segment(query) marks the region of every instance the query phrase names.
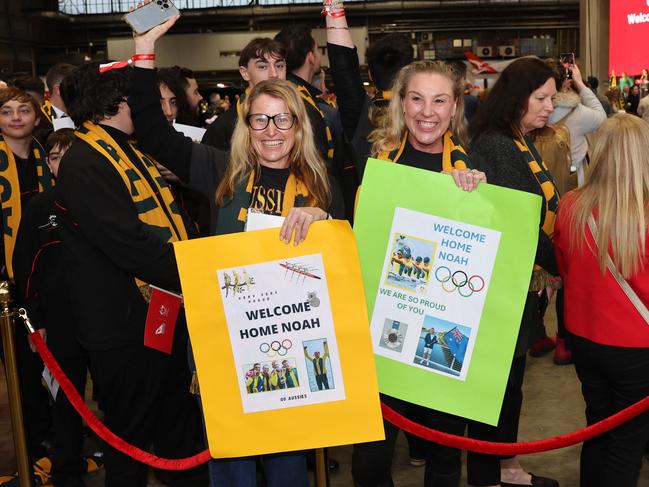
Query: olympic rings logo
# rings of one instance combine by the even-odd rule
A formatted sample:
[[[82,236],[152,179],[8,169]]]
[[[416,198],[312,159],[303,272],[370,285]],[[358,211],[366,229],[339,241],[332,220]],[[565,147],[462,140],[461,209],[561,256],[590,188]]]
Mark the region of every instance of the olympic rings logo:
[[[265,342],[260,344],[259,348],[260,352],[267,354],[268,357],[271,358],[278,356],[285,356],[292,347],[292,341],[289,339],[285,339],[280,342],[276,340],[269,343]]]
[[[435,277],[441,284],[442,289],[447,292],[451,293],[457,290],[459,295],[466,298],[471,296],[475,293],[481,292],[484,289],[485,283],[484,279],[480,276],[476,274],[469,277],[465,272],[460,270],[452,272],[451,269],[445,266],[440,266],[435,271]]]

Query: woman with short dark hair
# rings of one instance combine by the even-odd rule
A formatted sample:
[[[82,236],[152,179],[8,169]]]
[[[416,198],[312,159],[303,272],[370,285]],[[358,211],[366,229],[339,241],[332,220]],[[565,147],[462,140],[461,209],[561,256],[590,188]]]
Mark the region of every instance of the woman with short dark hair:
[[[552,245],[552,238],[555,215],[558,206],[559,194],[548,170],[528,134],[535,129],[545,126],[553,109],[552,100],[557,93],[553,70],[538,58],[523,58],[512,63],[504,70],[470,125],[469,131],[472,138],[471,153],[485,162],[483,168],[489,183],[540,195],[544,200],[541,206],[539,236],[535,260],[535,265],[524,309],[513,361],[505,392],[500,418],[496,427],[487,427],[483,439],[506,442],[516,442],[522,399],[522,387],[527,349],[543,331],[539,324],[539,293],[546,289],[554,289],[557,285],[557,272]],[[537,486],[558,486],[556,481],[532,475],[524,471],[515,457],[501,460],[500,486],[532,485]],[[483,465],[493,471],[493,462],[498,462],[498,457],[471,453],[468,461]],[[469,477],[469,483],[473,485],[490,485],[475,481]]]

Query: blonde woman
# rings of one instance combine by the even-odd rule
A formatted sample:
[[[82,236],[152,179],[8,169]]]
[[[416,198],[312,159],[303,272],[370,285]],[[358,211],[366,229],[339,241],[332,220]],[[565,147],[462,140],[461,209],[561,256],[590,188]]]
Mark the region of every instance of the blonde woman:
[[[374,157],[396,163],[436,172],[451,173],[458,187],[470,192],[485,179],[485,174],[472,168],[472,162],[460,142],[464,126],[463,103],[463,86],[454,71],[443,62],[417,61],[402,68],[397,75],[391,91],[392,98],[385,114],[369,137]],[[356,485],[364,487],[379,487],[392,485],[391,462],[397,435],[400,430],[385,420],[386,440],[355,445],[352,464],[352,472]],[[461,475],[461,451],[425,441],[426,459],[426,469],[424,483],[425,487],[458,487]],[[456,434],[463,434],[467,426],[467,420],[382,394],[381,400],[395,411],[429,427]]]
[[[310,122],[298,93],[289,81],[275,79],[263,81],[253,87],[242,104],[237,124],[232,137],[231,152],[227,153],[210,146],[194,143],[168,125],[161,111],[153,60],[136,60],[133,87],[128,99],[139,144],[191,188],[208,196],[211,202],[210,234],[217,235],[243,231],[248,212],[252,210],[286,217],[278,237],[288,244],[292,240],[296,246],[305,239],[312,222],[332,217],[341,218],[344,214],[341,196],[332,192],[325,165],[316,148]],[[267,487],[308,487],[305,454],[300,451],[261,456],[261,464],[265,467]],[[256,457],[210,461],[210,482],[215,486],[256,487]],[[134,39],[136,52],[149,59],[155,51],[155,41],[173,25],[174,19]]]
[[[607,120],[598,131],[593,148],[593,155],[584,186],[565,196],[560,205],[555,227],[554,245],[566,293],[565,313],[575,365],[586,404],[586,423],[592,424],[609,416],[649,395],[649,323],[643,317],[640,310],[649,304],[649,240],[647,236],[649,193],[649,124],[635,116],[620,113]],[[581,454],[581,487],[631,487],[637,485],[642,456],[649,439],[649,412],[643,414],[604,435],[584,443]],[[623,285],[631,287],[630,294],[624,293]],[[620,283],[614,276],[617,272]]]
[[[210,235],[243,231],[248,209],[287,217],[281,232],[282,240],[288,242],[295,231],[295,245],[304,240],[311,222],[342,215],[343,209],[339,195],[332,193],[325,166],[315,147],[312,129],[304,106],[294,88],[283,80],[268,80],[256,86],[243,103],[232,139],[231,152],[227,153],[206,145],[195,143],[160,125],[159,111],[151,103],[155,93],[150,90],[151,81],[155,76],[152,60],[136,60],[136,71],[132,95],[129,101],[138,139],[158,161],[173,172],[188,186],[209,196],[211,203]],[[173,20],[135,38],[136,53],[151,54],[155,49],[155,41],[172,25]]]
[[[206,145],[195,143],[176,132],[158,125],[157,111],[150,103],[154,94],[147,91],[154,74],[153,70],[136,70],[133,98],[130,102],[138,139],[160,163],[173,172],[190,187],[208,196],[212,203],[210,234],[216,235],[243,231],[248,210],[287,217],[281,232],[281,238],[288,243],[294,232],[296,245],[305,239],[311,222],[342,215],[342,204],[337,196],[332,195],[325,165],[316,149],[308,116],[296,90],[286,80],[267,80],[256,85],[246,98],[242,106],[232,140],[231,152],[227,153]]]
[[[290,240],[290,229],[296,228],[296,244],[305,239],[308,226],[312,221],[329,218],[328,211],[332,197],[325,165],[316,148],[305,108],[296,91],[289,82],[282,80],[271,80],[262,82],[252,90],[244,103],[233,135],[228,167],[216,193],[216,203],[219,209],[219,216],[216,234],[242,230],[242,222],[239,217],[241,208],[287,216],[286,223],[282,230],[283,240]]]
[[[392,98],[385,114],[377,123],[377,127],[369,136],[373,156],[377,158],[437,172],[447,172],[452,174],[458,185],[467,190],[471,190],[481,181],[485,181],[484,174],[474,169],[466,152],[462,146],[462,142],[465,131],[464,116],[463,87],[460,80],[452,69],[441,61],[416,61],[402,68],[396,76],[392,89]]]

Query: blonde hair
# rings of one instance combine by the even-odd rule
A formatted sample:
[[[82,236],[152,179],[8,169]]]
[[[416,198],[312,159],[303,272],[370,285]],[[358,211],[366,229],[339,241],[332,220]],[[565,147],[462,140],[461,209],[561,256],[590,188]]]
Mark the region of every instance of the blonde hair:
[[[297,179],[305,185],[309,193],[309,204],[327,210],[331,200],[331,191],[325,164],[315,145],[311,124],[300,96],[289,81],[274,79],[260,82],[254,86],[242,104],[235,129],[232,137],[230,159],[224,178],[216,191],[216,204],[222,207],[234,194],[236,186],[249,177],[253,170],[259,179],[260,165],[257,154],[251,144],[247,119],[253,102],[263,94],[284,101],[289,111],[294,117],[295,142],[289,153],[289,170]]]
[[[465,134],[463,85],[461,77],[448,65],[441,61],[415,61],[403,67],[396,75],[392,88],[392,97],[388,107],[376,121],[376,127],[368,137],[372,145],[371,152],[375,155],[381,152],[392,150],[400,146],[404,133],[408,130],[405,121],[402,103],[407,93],[410,81],[414,75],[422,73],[427,74],[440,74],[452,82],[454,100],[457,104],[455,114],[451,120],[450,129],[462,142]]]
[[[588,220],[594,209],[598,211],[597,255],[601,271],[605,272],[609,243],[612,250],[612,258],[622,275],[628,279],[644,268],[643,260],[647,228],[646,209],[649,197],[649,124],[642,119],[632,115],[621,113],[608,119],[600,128],[596,134],[592,152],[592,158],[584,186],[575,191],[569,224],[570,248],[582,246]]]

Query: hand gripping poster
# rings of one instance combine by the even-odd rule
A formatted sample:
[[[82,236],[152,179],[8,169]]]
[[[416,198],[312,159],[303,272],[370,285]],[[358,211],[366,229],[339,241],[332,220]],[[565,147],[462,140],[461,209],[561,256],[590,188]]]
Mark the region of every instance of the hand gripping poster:
[[[371,159],[365,172],[355,223],[370,318],[372,340],[381,392],[429,407],[491,424],[497,421],[531,274],[538,235],[540,197],[483,183],[471,194],[456,188],[450,176]]]
[[[178,243],[175,248],[181,279],[189,331],[196,365],[210,451],[214,458],[234,457],[329,446],[382,439],[383,431],[364,295],[354,236],[347,222],[327,221],[313,224],[305,241],[298,246],[284,244],[278,238],[279,228],[207,238]]]

